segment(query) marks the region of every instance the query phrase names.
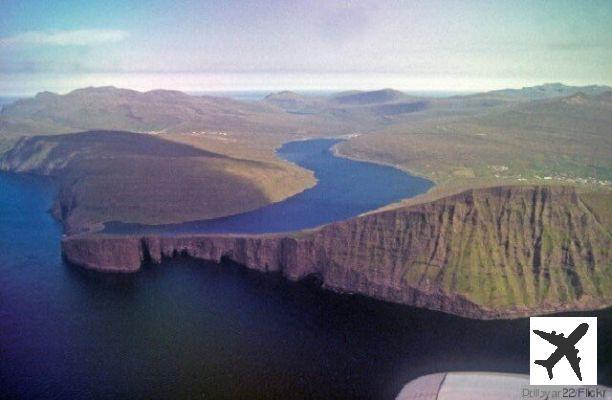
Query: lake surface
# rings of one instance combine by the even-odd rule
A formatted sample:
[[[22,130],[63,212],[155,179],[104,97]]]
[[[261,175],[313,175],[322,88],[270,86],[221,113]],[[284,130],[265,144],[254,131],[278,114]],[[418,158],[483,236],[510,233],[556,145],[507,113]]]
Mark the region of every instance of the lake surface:
[[[404,383],[422,374],[451,370],[529,372],[528,320],[502,321],[474,321],[440,313],[376,301],[359,296],[342,295],[319,289],[314,282],[289,283],[276,274],[262,274],[234,265],[218,265],[181,259],[145,267],[140,273],[129,275],[96,273],[63,264],[60,249],[61,228],[48,212],[57,189],[45,178],[0,174],[0,398],[15,399],[232,399],[393,399]],[[612,317],[609,311],[581,314],[599,316],[599,382],[611,385]]]
[[[305,229],[336,221],[348,219],[370,210],[425,192],[434,184],[430,181],[423,178],[412,176],[392,167],[366,162],[356,161],[334,155],[331,149],[341,139],[315,139],[286,143],[277,152],[279,157],[314,172],[318,182],[314,187],[280,202],[250,212],[222,218],[177,224],[156,226],[119,223],[107,223],[104,231],[108,233],[146,233],[169,234],[196,232],[205,233],[264,233],[290,231]]]

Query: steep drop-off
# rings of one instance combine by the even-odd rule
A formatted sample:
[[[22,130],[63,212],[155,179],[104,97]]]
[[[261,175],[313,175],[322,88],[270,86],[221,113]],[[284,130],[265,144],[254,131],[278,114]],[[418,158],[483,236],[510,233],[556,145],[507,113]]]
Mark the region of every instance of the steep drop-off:
[[[288,235],[239,235],[123,236],[92,234],[68,237],[62,243],[65,256],[72,263],[99,270],[130,272],[137,271],[144,261],[158,262],[178,254],[218,262],[229,260],[260,271],[277,271],[293,281],[312,275],[319,277],[325,288],[365,295],[389,301],[444,311],[473,318],[504,318],[559,311],[603,308],[612,305],[612,265],[609,252],[611,241],[610,221],[606,213],[610,200],[610,194],[581,194],[571,187],[515,186],[472,190],[430,202],[366,215],[348,221],[331,224],[316,230]]]

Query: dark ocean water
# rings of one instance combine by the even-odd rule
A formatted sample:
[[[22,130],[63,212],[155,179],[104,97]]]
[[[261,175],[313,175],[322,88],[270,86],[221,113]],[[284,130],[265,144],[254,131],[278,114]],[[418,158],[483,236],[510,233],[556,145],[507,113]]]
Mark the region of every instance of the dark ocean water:
[[[422,374],[451,370],[529,372],[528,320],[502,321],[476,321],[425,310],[379,302],[359,296],[343,295],[319,289],[314,282],[289,283],[276,274],[262,274],[237,266],[179,260],[146,266],[139,274],[125,275],[97,273],[63,264],[60,251],[61,228],[48,212],[57,188],[45,178],[0,174],[0,399],[392,399],[406,382]],[[611,311],[585,314],[599,316],[599,383],[612,384],[610,364],[612,324]]]
[[[349,219],[362,213],[427,191],[433,184],[429,180],[409,175],[395,168],[366,162],[360,162],[334,156],[330,149],[340,139],[315,139],[311,140],[290,142],[284,145],[277,151],[278,156],[314,172],[318,181],[316,186],[283,201],[249,212],[228,217],[178,224],[153,226],[119,223],[107,223],[105,233],[148,233],[171,234],[191,232],[240,233],[261,233],[291,231],[314,227],[335,221]]]

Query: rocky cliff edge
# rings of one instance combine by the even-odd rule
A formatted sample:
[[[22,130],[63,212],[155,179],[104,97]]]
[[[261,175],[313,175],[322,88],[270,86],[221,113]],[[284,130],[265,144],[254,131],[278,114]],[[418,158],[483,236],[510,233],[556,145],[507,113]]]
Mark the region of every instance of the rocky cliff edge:
[[[179,255],[216,262],[229,260],[255,270],[280,272],[289,279],[298,280],[308,276],[317,276],[325,288],[364,295],[388,301],[443,311],[471,318],[508,318],[555,312],[604,308],[612,305],[612,263],[610,257],[612,232],[608,215],[611,197],[610,193],[584,194],[571,187],[511,186],[470,190],[430,202],[373,213],[306,232],[269,235],[230,235],[196,234],[173,236],[83,234],[65,238],[62,243],[63,254],[69,262],[92,269],[115,272],[136,272],[144,262],[160,263],[164,259]]]

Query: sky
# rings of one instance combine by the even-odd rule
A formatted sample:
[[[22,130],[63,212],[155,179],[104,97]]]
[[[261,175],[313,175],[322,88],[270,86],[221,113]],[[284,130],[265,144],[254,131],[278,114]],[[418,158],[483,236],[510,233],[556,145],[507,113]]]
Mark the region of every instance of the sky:
[[[102,0],[56,1],[0,0],[0,96],[30,95],[46,90],[62,93],[81,87],[111,85],[141,90],[160,88],[190,91],[255,90],[334,90],[392,88],[409,91],[475,91],[558,82],[580,85],[612,83],[612,0],[550,1],[451,1],[344,1],[330,0],[252,1]]]

